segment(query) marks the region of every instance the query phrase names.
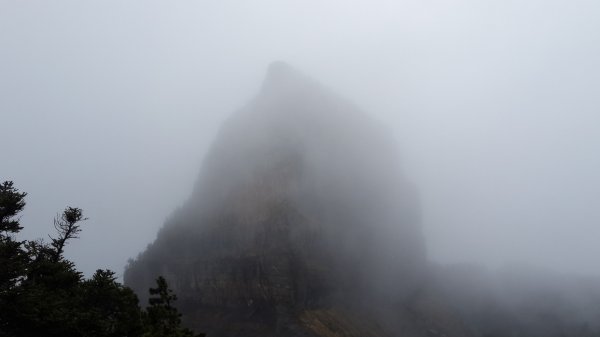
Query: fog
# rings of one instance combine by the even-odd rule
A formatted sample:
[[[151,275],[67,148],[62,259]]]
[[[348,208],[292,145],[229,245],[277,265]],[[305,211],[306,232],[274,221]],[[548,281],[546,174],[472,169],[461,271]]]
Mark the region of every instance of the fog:
[[[27,238],[45,237],[51,230],[52,217],[67,205],[82,207],[89,218],[80,238],[67,247],[67,254],[87,276],[102,266],[121,272],[128,258],[136,256],[150,242],[171,212],[185,201],[192,192],[203,159],[222,122],[257,94],[269,62],[282,59],[338,92],[391,129],[400,146],[405,175],[418,189],[428,257],[442,263],[468,262],[496,268],[515,262],[565,272],[600,276],[600,204],[600,95],[600,4],[593,1],[461,1],[427,1],[230,1],[162,2],[0,1],[0,116],[2,153],[0,179],[13,180],[18,188],[29,193],[22,220]]]

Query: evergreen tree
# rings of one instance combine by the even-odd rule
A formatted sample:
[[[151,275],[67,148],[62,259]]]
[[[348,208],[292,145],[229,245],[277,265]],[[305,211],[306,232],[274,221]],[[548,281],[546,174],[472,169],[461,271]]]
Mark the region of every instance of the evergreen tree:
[[[88,308],[82,315],[82,323],[80,327],[85,336],[108,336],[112,337],[125,336],[139,336],[143,333],[142,316],[142,312],[139,306],[137,297],[132,290],[116,281],[115,273],[109,270],[97,270],[91,279],[84,281],[82,285],[81,307]]]
[[[7,181],[0,184],[0,291],[0,332],[0,336],[8,336],[8,330],[12,322],[10,318],[15,315],[17,309],[13,304],[13,300],[17,295],[16,288],[24,279],[28,264],[28,257],[24,249],[24,243],[16,240],[13,236],[22,229],[17,216],[25,206],[25,199],[26,194],[13,187],[13,182]]]
[[[204,334],[195,335],[191,330],[180,327],[181,323],[181,315],[175,307],[173,307],[173,302],[177,300],[176,296],[168,286],[164,277],[160,276],[156,281],[158,287],[149,289],[151,297],[149,299],[149,306],[146,310],[145,321],[147,329],[143,337],[203,337]]]
[[[18,233],[22,228],[19,223],[19,219],[16,217],[18,213],[22,211],[26,204],[24,199],[27,193],[23,192],[19,192],[19,190],[13,187],[13,181],[4,181],[0,186],[0,232],[4,232],[1,235],[5,236],[9,233]]]
[[[49,244],[42,240],[32,241],[19,241],[15,238],[22,228],[18,214],[24,209],[26,193],[20,192],[14,187],[12,182],[5,182],[0,185],[0,267],[0,337],[54,336],[59,337],[194,337],[192,331],[181,327],[180,315],[171,303],[177,298],[168,287],[164,278],[159,277],[157,289],[150,289],[150,294],[159,296],[150,300],[150,305],[146,312],[140,308],[138,299],[132,290],[116,281],[115,273],[108,270],[97,270],[91,279],[85,280],[72,262],[63,257],[64,249],[70,239],[77,238],[81,230],[80,223],[86,219],[81,209],[68,206],[54,221],[56,233]]]

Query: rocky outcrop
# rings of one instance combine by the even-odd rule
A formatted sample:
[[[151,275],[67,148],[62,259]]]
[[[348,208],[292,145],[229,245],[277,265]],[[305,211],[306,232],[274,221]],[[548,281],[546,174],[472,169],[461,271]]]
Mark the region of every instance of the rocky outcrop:
[[[210,336],[264,336],[379,337],[404,336],[595,336],[600,329],[594,321],[600,311],[598,287],[564,287],[566,280],[541,289],[552,277],[538,277],[534,283],[524,284],[532,277],[511,272],[511,288],[491,280],[488,274],[461,269],[436,267],[427,261],[420,226],[418,201],[413,186],[405,180],[395,142],[386,128],[334,93],[282,63],[276,63],[271,66],[257,98],[231,116],[221,129],[205,160],[192,196],[164,225],[154,242],[129,265],[125,273],[125,283],[135,289],[142,298],[159,274],[165,276],[180,298],[178,302],[187,325]]]
[[[412,186],[404,179],[395,143],[385,127],[327,89],[282,63],[272,64],[258,96],[225,123],[206,158],[191,199],[167,221],[155,241],[126,270],[125,281],[142,295],[157,275],[164,275],[178,294],[181,308],[188,325],[216,336],[395,336],[393,329],[411,329],[427,336],[427,324],[410,323],[418,313],[402,308],[402,303],[421,286],[425,265],[425,249],[420,230],[417,200]],[[381,314],[381,308],[398,306],[397,314],[404,312],[404,319]]]

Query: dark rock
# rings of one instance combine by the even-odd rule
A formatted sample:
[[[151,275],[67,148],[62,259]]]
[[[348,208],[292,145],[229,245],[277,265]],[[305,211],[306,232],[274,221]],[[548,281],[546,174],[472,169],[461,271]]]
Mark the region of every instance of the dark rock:
[[[427,336],[433,323],[439,331],[446,329],[453,336],[467,335],[452,315],[437,307],[434,323],[422,296],[413,295],[423,287],[423,276],[427,265],[415,191],[403,176],[396,145],[388,130],[352,105],[283,63],[270,65],[267,77],[257,98],[235,114],[225,123],[206,158],[193,195],[183,208],[177,211],[160,231],[156,240],[126,269],[125,282],[143,296],[157,275],[165,276],[178,295],[180,308],[188,325],[211,336]]]

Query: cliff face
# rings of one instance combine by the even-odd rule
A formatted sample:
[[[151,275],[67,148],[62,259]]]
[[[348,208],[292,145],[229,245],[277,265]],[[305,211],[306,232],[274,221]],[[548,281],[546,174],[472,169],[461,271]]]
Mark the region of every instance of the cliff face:
[[[350,104],[284,64],[276,63],[271,66],[258,96],[223,125],[205,161],[193,194],[187,203],[171,217],[160,231],[156,240],[126,269],[125,282],[142,296],[157,275],[164,275],[178,294],[180,306],[187,324],[212,336],[394,336],[404,332],[416,336],[452,331],[455,336],[465,335],[464,330],[441,304],[432,309],[428,297],[420,292],[426,265],[424,244],[420,230],[417,200],[412,186],[404,180],[394,141],[385,128]]]
[[[404,336],[600,336],[600,291],[597,280],[587,280],[528,270],[493,274],[459,266],[441,267],[427,262],[420,229],[417,198],[411,185],[404,179],[395,143],[385,128],[344,100],[284,64],[273,64],[257,97],[224,124],[205,160],[192,196],[182,208],[176,211],[159,232],[156,240],[125,271],[125,282],[143,298],[158,275],[164,275],[179,296],[179,305],[187,325],[212,336],[321,336],[325,337]]]

